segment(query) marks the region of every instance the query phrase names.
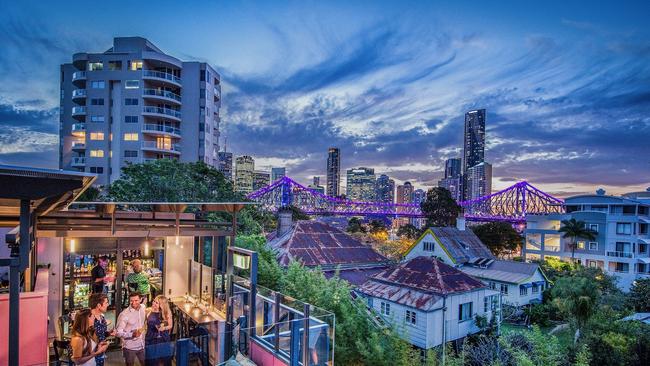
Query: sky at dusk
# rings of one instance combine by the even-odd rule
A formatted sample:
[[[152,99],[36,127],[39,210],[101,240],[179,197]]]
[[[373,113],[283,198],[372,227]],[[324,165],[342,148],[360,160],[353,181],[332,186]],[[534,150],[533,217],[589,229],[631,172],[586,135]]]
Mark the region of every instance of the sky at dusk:
[[[464,112],[477,108],[486,108],[486,160],[494,165],[494,189],[499,189],[523,179],[548,192],[563,196],[605,188],[611,195],[650,187],[650,1],[388,1],[297,1],[293,2],[185,1],[128,2],[48,1],[1,1],[0,24],[0,163],[57,168],[60,63],[70,62],[74,52],[105,52],[115,36],[142,36],[178,59],[207,61],[220,72],[222,80],[222,136],[227,136],[229,152],[254,156],[257,168],[287,166],[288,175],[306,184],[312,175],[325,175],[327,148],[334,145],[341,149],[343,169],[364,166],[423,188],[434,186],[441,177],[445,159],[461,155]]]

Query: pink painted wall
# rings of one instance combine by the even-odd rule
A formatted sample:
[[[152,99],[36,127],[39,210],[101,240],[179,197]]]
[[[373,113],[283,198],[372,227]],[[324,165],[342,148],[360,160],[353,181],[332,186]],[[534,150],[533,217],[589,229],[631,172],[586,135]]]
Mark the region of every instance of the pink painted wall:
[[[20,293],[20,353],[19,355],[20,365],[42,365],[48,363],[48,335],[47,331],[48,311],[48,273],[47,269],[40,269],[37,276],[37,280],[34,292]],[[0,365],[8,365],[9,306],[9,294],[0,294]]]
[[[251,344],[250,354],[250,358],[256,365],[261,366],[287,366],[287,364],[274,356],[271,352],[267,350],[253,341]]]

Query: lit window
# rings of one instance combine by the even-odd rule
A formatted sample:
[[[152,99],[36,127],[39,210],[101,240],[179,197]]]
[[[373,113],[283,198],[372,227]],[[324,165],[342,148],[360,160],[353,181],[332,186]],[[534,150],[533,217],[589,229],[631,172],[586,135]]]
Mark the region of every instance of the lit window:
[[[90,153],[90,157],[104,157],[104,150],[91,150]]]
[[[125,89],[138,89],[139,87],[139,80],[126,80],[125,83]]]
[[[91,71],[99,71],[103,70],[103,62],[89,62],[88,65],[88,70]]]
[[[578,241],[577,244],[577,248],[580,249],[585,249],[585,241]]]
[[[90,140],[104,140],[104,133],[102,132],[91,132],[90,135]]]
[[[125,133],[124,136],[124,141],[138,141],[139,137],[138,138],[138,133]]]
[[[104,89],[105,87],[105,81],[91,81],[91,88],[94,89]]]
[[[143,62],[138,60],[132,60],[131,62],[130,60],[130,65],[129,69],[133,71],[142,70],[143,66]]]

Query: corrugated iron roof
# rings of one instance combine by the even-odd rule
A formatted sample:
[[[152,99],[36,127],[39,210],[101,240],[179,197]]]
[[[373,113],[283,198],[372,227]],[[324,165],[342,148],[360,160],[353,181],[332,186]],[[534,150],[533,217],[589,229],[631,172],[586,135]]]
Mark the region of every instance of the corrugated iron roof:
[[[360,287],[359,291],[367,295],[385,299],[424,310],[429,310],[438,299],[442,296],[481,289],[486,287],[481,281],[477,280],[455,268],[445,264],[433,257],[420,256],[399,264],[395,267],[387,269],[375,275],[368,281]]]
[[[465,263],[476,258],[485,258],[496,259],[492,253],[470,229],[460,230],[455,227],[430,227],[432,231],[444,246],[457,263]]]
[[[373,263],[383,263],[389,261],[385,257],[376,252],[370,247],[362,243],[353,237],[338,229],[318,221],[297,221],[290,231],[282,236],[273,238],[268,244],[277,251],[279,263],[286,266],[293,260],[299,261],[306,266],[312,266],[331,267],[339,265],[349,265]]]
[[[343,269],[339,271],[339,278],[345,280],[354,286],[358,287],[362,285],[367,281],[374,275],[388,268],[388,266],[382,266],[365,267],[361,268],[355,268]],[[329,271],[324,271],[324,275],[328,278],[332,278],[336,274],[336,270],[327,270]]]
[[[481,268],[468,265],[461,267],[462,271],[473,276],[486,279],[517,284],[524,282],[532,276],[538,269],[540,265],[533,263],[520,262],[501,260],[496,260],[486,268]]]

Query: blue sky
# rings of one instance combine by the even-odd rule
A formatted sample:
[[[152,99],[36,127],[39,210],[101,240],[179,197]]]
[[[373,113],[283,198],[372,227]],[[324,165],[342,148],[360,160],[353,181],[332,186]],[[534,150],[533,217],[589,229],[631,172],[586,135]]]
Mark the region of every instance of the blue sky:
[[[437,184],[445,159],[461,155],[463,112],[475,108],[487,108],[487,160],[494,165],[494,187],[502,188],[521,178],[557,195],[591,191],[604,186],[611,194],[650,187],[650,24],[650,1],[510,1],[342,2],[326,1],[266,2],[210,1],[106,2],[71,1],[58,3],[25,1],[2,4],[0,29],[0,163],[57,167],[59,64],[70,61],[73,52],[101,52],[110,47],[113,36],[143,36],[177,58],[208,61],[223,75],[223,132],[228,138],[228,149],[237,154],[251,154],[259,167],[287,165],[288,174],[304,182],[312,175],[324,175],[328,145],[342,148],[342,168],[368,166],[402,181],[409,180],[424,188]]]

